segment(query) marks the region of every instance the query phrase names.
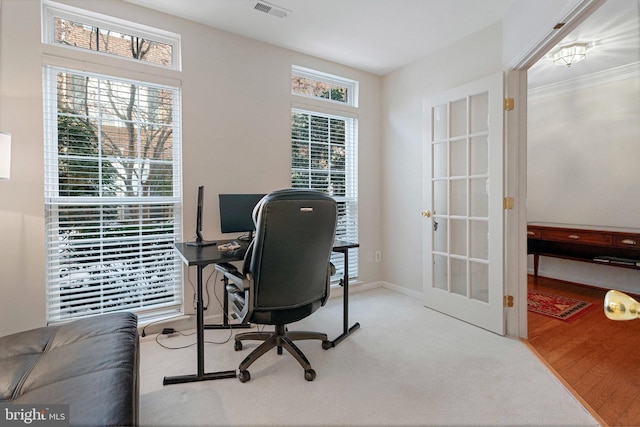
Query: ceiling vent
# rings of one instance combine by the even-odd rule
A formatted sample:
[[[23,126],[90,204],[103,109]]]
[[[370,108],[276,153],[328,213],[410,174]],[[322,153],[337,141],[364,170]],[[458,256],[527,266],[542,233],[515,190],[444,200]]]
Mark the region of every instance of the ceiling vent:
[[[291,12],[291,11],[264,1],[259,0],[251,3],[251,8],[258,11],[274,16],[281,18],[287,17]]]

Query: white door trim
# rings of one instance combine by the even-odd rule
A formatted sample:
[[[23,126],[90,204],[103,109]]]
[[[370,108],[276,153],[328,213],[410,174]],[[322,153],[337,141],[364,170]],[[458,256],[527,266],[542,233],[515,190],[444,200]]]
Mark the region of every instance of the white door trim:
[[[527,185],[527,98],[528,89],[527,70],[539,60],[566,36],[608,0],[582,0],[559,21],[563,26],[558,29],[551,29],[528,51],[523,53],[508,70],[506,77],[505,97],[514,98],[515,104],[514,110],[505,115],[505,196],[514,197],[514,209],[505,213],[505,234],[504,238],[505,250],[505,295],[513,295],[514,307],[506,312],[506,335],[527,338],[527,239],[526,228],[527,216],[526,207]]]

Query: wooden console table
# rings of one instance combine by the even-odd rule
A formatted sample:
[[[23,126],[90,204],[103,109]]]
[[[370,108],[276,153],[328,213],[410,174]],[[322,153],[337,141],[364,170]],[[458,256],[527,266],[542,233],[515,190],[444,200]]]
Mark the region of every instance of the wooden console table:
[[[538,275],[539,256],[545,256],[554,257],[634,269],[640,269],[640,230],[628,228],[585,226],[546,223],[529,223],[527,229],[528,254],[534,254],[534,276]]]

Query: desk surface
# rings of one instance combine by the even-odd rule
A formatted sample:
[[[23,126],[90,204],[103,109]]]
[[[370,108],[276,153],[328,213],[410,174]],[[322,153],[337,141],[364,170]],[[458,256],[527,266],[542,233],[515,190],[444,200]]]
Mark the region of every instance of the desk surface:
[[[236,251],[219,251],[218,246],[235,240],[224,240],[216,241],[216,245],[201,247],[189,246],[185,243],[177,243],[174,245],[181,257],[184,263],[189,266],[198,265],[206,265],[215,263],[229,262],[243,260],[245,252],[248,246],[247,242],[237,241],[244,246]],[[333,251],[339,252],[343,252],[351,248],[359,247],[359,244],[340,240],[334,240]]]
[[[600,226],[594,225],[572,224],[561,223],[539,222],[529,222],[527,226],[535,227],[554,228],[572,229],[590,231],[616,232],[617,233],[629,233],[640,234],[640,228],[621,227],[613,226]]]
[[[177,243],[174,245],[181,257],[184,263],[189,266],[198,265],[206,265],[216,263],[228,262],[242,260],[249,243],[237,241],[242,244],[241,248],[234,251],[219,251],[218,246],[235,240],[230,240],[217,240],[215,245],[200,247],[190,246],[185,243]]]
[[[334,241],[332,250],[338,252],[342,252],[349,249],[359,247],[359,243],[350,242],[336,239]]]

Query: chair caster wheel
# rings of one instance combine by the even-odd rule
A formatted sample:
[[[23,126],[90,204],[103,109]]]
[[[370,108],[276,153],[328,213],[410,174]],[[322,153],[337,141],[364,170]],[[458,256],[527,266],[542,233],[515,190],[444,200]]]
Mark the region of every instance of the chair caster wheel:
[[[245,370],[239,372],[238,377],[241,383],[244,383],[250,380],[250,375],[249,371]]]
[[[241,341],[235,341],[234,346],[235,351],[239,351],[242,350],[243,346]]]
[[[316,376],[316,372],[312,369],[308,369],[310,370],[305,370],[304,376],[306,381],[312,381],[314,380]]]
[[[327,350],[333,347],[333,346],[332,342],[327,340],[328,341],[322,341],[322,348],[326,350]]]

